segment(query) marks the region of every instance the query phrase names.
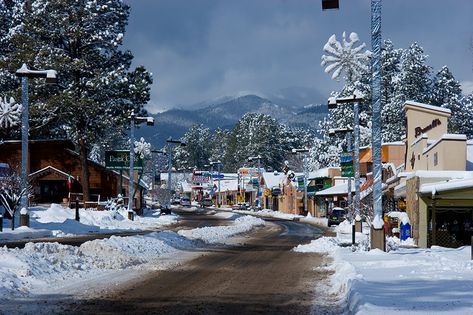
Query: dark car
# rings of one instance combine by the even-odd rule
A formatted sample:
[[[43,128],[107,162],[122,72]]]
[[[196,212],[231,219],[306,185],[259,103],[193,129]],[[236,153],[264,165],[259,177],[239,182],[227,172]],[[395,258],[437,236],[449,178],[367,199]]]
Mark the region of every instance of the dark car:
[[[213,205],[212,201],[213,200],[209,198],[205,198],[200,201],[200,206],[203,207],[209,207]]]
[[[329,227],[332,225],[337,225],[344,221],[346,219],[345,214],[345,210],[342,208],[334,207],[336,208],[333,208],[329,215],[328,220],[328,225]]]

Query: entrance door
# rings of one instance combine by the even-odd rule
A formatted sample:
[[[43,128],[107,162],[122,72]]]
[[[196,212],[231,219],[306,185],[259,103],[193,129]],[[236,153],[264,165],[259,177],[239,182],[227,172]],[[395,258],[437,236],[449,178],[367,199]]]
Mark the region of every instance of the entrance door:
[[[68,189],[66,184],[66,180],[44,180],[40,182],[40,202],[51,203],[61,203],[63,198],[68,197]]]

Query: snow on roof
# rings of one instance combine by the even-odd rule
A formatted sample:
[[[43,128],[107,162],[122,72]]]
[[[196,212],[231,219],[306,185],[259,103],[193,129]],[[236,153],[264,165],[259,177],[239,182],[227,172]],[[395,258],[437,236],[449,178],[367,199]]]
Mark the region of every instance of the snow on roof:
[[[318,170],[314,172],[309,172],[309,177],[307,178],[311,179],[323,177],[329,177],[329,168],[327,167]]]
[[[428,138],[427,134],[423,133],[412,142],[411,147],[418,143],[420,141],[424,139],[428,139]]]
[[[443,140],[455,140],[466,141],[466,135],[462,134],[443,134],[441,138],[433,142],[427,147],[423,149],[422,154],[424,154],[434,147]]]
[[[324,190],[323,190],[316,192],[316,195],[319,196],[340,195],[347,195],[348,187],[348,185],[346,184],[340,184],[333,186]],[[352,193],[355,192],[355,188],[353,183],[351,189]]]
[[[430,110],[437,111],[445,113],[451,114],[451,113],[450,109],[444,108],[437,106],[430,105],[422,103],[409,100],[405,102],[404,108],[408,105],[416,107],[418,107]]]
[[[455,190],[473,188],[473,178],[469,178],[467,179],[458,179],[450,180],[434,183],[422,184],[418,191],[422,194],[431,194],[433,195],[442,192],[452,191]]]
[[[396,141],[394,142],[388,142],[382,143],[383,146],[387,145],[394,146],[403,146],[406,144],[402,141]]]
[[[186,181],[183,181],[179,184],[181,184],[182,190],[184,192],[190,192],[192,191],[192,187],[190,183]]]
[[[280,173],[276,172],[264,172],[263,175],[263,177],[266,187],[270,189],[274,187],[278,187],[281,182],[285,177],[285,174],[281,172]]]
[[[407,178],[408,179],[416,176],[424,178],[439,178],[458,179],[473,178],[473,172],[467,171],[433,171],[420,170],[413,172],[402,173],[398,176],[404,175],[405,174]]]

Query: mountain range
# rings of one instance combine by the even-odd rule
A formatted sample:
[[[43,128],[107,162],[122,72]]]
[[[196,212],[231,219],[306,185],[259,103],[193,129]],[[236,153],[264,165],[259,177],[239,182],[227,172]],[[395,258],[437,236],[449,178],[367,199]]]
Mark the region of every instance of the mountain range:
[[[255,95],[251,94],[242,96],[221,98],[215,101],[198,103],[193,109],[171,109],[161,113],[150,115],[155,118],[155,127],[140,127],[136,132],[137,137],[144,137],[146,141],[151,143],[156,148],[160,148],[165,144],[165,140],[169,138],[178,139],[183,136],[190,127],[196,124],[202,124],[212,130],[219,128],[226,129],[232,129],[236,123],[245,113],[252,112],[268,114],[280,122],[292,127],[297,127],[316,130],[318,127],[318,122],[328,115],[328,109],[326,105],[314,104],[302,106],[287,100],[283,102],[279,100],[274,101]]]

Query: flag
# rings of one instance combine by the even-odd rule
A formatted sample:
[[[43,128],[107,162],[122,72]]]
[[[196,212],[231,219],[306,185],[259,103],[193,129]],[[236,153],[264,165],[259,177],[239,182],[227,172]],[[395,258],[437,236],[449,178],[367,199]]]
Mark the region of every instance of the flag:
[[[67,185],[69,191],[71,191],[72,184],[72,180],[71,176],[68,176]]]

